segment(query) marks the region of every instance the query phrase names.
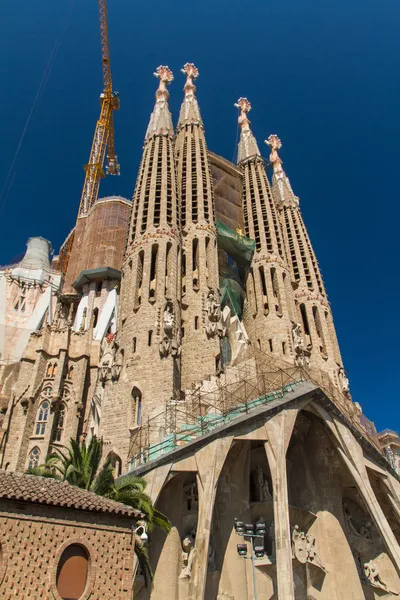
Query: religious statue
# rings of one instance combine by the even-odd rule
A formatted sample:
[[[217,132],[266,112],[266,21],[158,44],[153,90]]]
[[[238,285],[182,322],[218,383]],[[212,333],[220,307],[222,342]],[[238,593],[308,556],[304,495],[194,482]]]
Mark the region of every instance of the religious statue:
[[[384,581],[383,581],[378,568],[376,564],[372,560],[364,564],[364,570],[366,578],[370,584],[374,587],[376,587],[389,592],[388,588]],[[399,595],[396,592],[395,595]]]
[[[164,331],[168,334],[172,334],[174,324],[174,320],[173,307],[171,303],[167,303],[165,308],[163,317],[164,325]]]
[[[292,335],[295,352],[298,349],[304,349],[304,342],[303,338],[301,334],[301,327],[298,323],[292,326]]]
[[[183,550],[182,555],[183,568],[178,578],[190,578],[191,574],[192,563],[194,558],[195,548],[195,534],[193,530],[192,532],[186,535],[182,543]]]
[[[346,373],[343,367],[340,367],[338,371],[338,377],[340,384],[342,392],[346,394],[349,392],[349,381],[347,377]]]
[[[207,317],[206,330],[207,335],[211,337],[219,333],[222,326],[220,322],[221,317],[221,313],[220,304],[217,299],[214,291],[210,290],[207,297],[206,306]]]
[[[296,523],[292,531],[292,554],[301,564],[309,563],[321,569],[326,573],[326,568],[316,552],[315,539],[311,534],[305,534]]]
[[[372,522],[367,519],[362,522],[361,526],[357,526],[352,516],[347,502],[343,502],[343,512],[345,517],[349,532],[354,535],[361,537],[371,542],[371,534]]]
[[[258,466],[257,471],[258,493],[259,497],[259,501],[263,502],[272,501],[272,496],[269,487],[268,480],[260,466]]]
[[[186,501],[187,509],[189,511],[198,511],[198,494],[196,482],[191,482],[184,487],[184,493]]]

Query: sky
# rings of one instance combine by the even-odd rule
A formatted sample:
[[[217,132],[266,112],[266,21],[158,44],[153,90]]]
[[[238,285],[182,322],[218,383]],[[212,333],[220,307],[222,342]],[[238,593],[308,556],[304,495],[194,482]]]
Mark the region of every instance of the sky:
[[[400,430],[399,397],[400,354],[398,241],[400,236],[399,177],[400,38],[398,31],[400,8],[399,0],[279,0],[250,0],[245,3],[234,0],[151,1],[109,0],[109,35],[114,89],[120,92],[121,110],[115,114],[115,138],[122,176],[103,179],[100,194],[132,197],[146,128],[158,81],[151,75],[159,64],[167,64],[176,76],[170,87],[170,105],[175,123],[183,95],[184,76],[179,71],[185,62],[194,62],[201,72],[196,86],[209,148],[230,160],[236,155],[237,111],[232,104],[242,95],[252,102],[251,125],[266,158],[269,150],[262,141],[275,132],[283,142],[281,157],[296,194],[321,267],[331,303],[345,367],[348,373],[353,397],[379,430],[387,427]],[[40,235],[52,241],[55,253],[74,225],[95,125],[98,115],[102,81],[97,4],[96,0],[15,0],[1,4],[0,69],[0,127],[2,142],[0,166],[0,264],[8,264],[23,251],[28,237]]]

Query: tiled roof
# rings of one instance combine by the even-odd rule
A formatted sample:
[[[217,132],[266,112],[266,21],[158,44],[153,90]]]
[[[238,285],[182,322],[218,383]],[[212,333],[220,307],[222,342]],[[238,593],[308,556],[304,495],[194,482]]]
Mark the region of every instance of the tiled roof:
[[[127,517],[140,517],[141,513],[137,510],[124,504],[105,498],[94,493],[79,488],[68,483],[45,477],[0,471],[0,499],[29,502],[101,513],[115,514]]]

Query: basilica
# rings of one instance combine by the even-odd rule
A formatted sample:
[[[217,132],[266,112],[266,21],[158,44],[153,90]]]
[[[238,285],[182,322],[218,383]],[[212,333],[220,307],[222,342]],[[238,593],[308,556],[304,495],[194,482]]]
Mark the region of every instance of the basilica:
[[[146,587],[140,570],[134,565],[132,590],[128,584],[109,594],[91,577],[91,592],[75,598],[136,598],[140,600],[368,600],[400,597],[400,438],[390,429],[379,434],[362,410],[362,399],[352,396],[321,271],[301,214],[300,203],[282,163],[282,141],[273,133],[260,145],[250,125],[251,102],[243,96],[236,103],[240,133],[236,165],[209,150],[197,96],[195,64],[186,63],[182,70],[183,97],[178,121],[174,127],[168,104],[172,71],[164,65],[157,68],[158,87],[144,140],[143,151],[132,200],[117,196],[99,198],[78,220],[56,255],[47,239],[30,237],[23,260],[0,268],[0,472],[13,478],[42,463],[52,450],[74,440],[101,437],[119,478],[130,472],[145,477],[153,503],[172,521],[171,533],[150,532],[149,556],[154,574],[153,586]],[[112,506],[113,523],[103,523],[106,530],[120,526],[126,544],[126,520],[138,516],[126,513],[116,525],[120,508]],[[0,597],[13,597],[3,594],[0,560]],[[43,597],[36,587],[32,598]],[[115,568],[124,569],[121,558]]]

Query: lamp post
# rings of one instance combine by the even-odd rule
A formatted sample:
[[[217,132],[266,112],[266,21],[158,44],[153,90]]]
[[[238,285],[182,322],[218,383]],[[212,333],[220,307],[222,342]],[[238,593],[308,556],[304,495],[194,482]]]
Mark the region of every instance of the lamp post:
[[[250,558],[252,566],[253,585],[254,591],[254,600],[258,600],[256,581],[255,558],[262,558],[265,554],[264,545],[255,545],[255,539],[258,538],[263,537],[266,532],[266,526],[264,522],[260,522],[253,524],[246,524],[236,518],[234,520],[234,525],[236,533],[245,539],[250,538],[251,556],[247,558],[247,544],[237,544],[237,551],[239,556],[246,559]]]

